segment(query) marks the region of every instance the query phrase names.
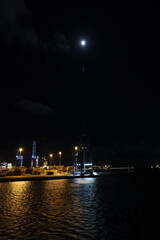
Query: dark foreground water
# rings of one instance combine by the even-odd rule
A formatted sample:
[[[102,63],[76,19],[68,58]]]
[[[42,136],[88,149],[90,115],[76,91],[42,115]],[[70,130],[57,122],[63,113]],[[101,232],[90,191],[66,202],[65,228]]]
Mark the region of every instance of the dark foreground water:
[[[87,239],[128,240],[156,240],[160,239],[160,177],[120,176],[110,176],[99,178],[87,178],[39,181],[10,182],[6,183],[0,183],[0,240],[9,240],[13,239],[18,240],[23,239],[27,240],[36,239],[52,239],[56,240],[67,239],[83,240]]]

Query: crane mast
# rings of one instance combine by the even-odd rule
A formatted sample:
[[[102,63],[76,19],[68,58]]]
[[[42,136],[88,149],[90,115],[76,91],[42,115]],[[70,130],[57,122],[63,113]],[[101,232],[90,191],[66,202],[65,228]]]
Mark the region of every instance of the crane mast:
[[[34,167],[38,167],[39,160],[39,156],[36,155],[36,141],[33,141],[32,148],[31,164],[31,168]]]

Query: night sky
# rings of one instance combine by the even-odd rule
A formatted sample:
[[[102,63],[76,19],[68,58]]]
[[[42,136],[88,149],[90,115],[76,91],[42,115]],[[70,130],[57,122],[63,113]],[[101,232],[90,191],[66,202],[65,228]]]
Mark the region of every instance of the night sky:
[[[159,110],[160,106],[159,83],[160,76],[159,72],[160,40],[159,34],[160,26],[160,19],[159,8],[151,1],[118,1],[105,3],[95,2],[58,3],[51,1],[13,0],[0,0],[0,57],[1,61],[0,68],[1,89],[0,98],[1,119],[0,130],[0,161],[13,161],[19,147],[24,147],[24,162],[30,161],[32,144],[35,139],[37,143],[37,154],[41,156],[48,156],[51,152],[56,155],[60,149],[63,153],[63,161],[66,165],[71,163],[73,147],[78,143],[85,126],[88,125],[89,138],[93,149],[93,163],[107,163],[113,165],[117,165],[153,163],[159,163],[160,155],[160,121]],[[81,39],[86,39],[87,43],[86,47],[82,49],[79,44]],[[85,64],[85,72],[82,72],[82,64]]]

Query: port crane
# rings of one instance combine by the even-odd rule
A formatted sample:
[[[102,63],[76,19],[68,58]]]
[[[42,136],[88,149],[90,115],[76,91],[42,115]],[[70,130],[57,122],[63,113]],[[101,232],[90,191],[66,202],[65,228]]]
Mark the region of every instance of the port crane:
[[[39,156],[36,155],[36,141],[33,141],[32,148],[31,164],[31,168],[34,167],[38,167],[39,161]]]
[[[88,172],[92,172],[92,152],[91,145],[89,139],[88,128],[87,123],[84,127],[84,129],[83,133],[80,138],[78,145],[75,148],[73,153],[74,161],[74,166],[75,172],[78,171],[80,171],[82,175]]]

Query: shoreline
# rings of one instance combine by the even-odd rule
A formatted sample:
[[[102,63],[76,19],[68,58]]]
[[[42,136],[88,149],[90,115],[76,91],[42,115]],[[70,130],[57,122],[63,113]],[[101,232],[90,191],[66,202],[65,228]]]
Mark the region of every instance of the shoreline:
[[[65,179],[82,178],[94,178],[103,177],[125,175],[134,175],[134,172],[108,172],[108,173],[96,175],[82,175],[84,176],[78,175],[50,175],[52,176],[46,175],[29,175],[11,176],[0,176],[0,183],[2,182],[6,182],[23,181],[37,181],[50,180]]]
[[[160,176],[160,172],[158,171],[144,171],[132,172],[134,171],[129,172],[123,171],[125,172],[120,172],[116,171],[118,172],[107,172],[102,174],[94,175],[68,175],[64,174],[60,175],[28,175],[10,176],[0,176],[0,183],[4,182],[8,182],[25,181],[39,181],[50,180],[65,179],[82,178],[97,178],[101,177],[118,176],[139,176],[158,177]]]

